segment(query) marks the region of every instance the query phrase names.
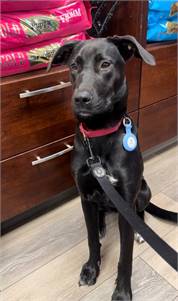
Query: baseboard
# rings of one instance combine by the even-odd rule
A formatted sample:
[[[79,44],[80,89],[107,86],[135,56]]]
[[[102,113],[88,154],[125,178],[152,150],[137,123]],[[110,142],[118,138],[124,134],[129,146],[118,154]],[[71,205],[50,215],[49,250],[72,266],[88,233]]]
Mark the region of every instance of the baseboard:
[[[51,198],[39,205],[34,207],[31,209],[27,211],[1,223],[1,234],[3,235],[28,222],[53,209],[77,196],[78,194],[76,187],[71,187],[71,188]]]
[[[174,137],[170,139],[165,142],[155,146],[147,150],[142,153],[144,161],[145,160],[146,160],[150,159],[156,155],[174,146],[175,145],[177,145],[178,141],[178,137],[176,137],[178,136]]]

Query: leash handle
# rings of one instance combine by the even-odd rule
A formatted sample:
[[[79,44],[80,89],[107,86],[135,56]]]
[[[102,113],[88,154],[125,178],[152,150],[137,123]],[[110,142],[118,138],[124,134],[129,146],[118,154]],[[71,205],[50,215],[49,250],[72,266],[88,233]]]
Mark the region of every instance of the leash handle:
[[[118,211],[127,221],[133,229],[140,234],[155,251],[174,269],[178,272],[178,253],[155,233],[149,226],[145,224],[142,220],[134,211],[116,190],[109,181],[106,176],[105,170],[102,166],[100,161],[96,163],[91,163],[90,165],[92,173],[95,178],[98,182],[105,193],[115,206]]]

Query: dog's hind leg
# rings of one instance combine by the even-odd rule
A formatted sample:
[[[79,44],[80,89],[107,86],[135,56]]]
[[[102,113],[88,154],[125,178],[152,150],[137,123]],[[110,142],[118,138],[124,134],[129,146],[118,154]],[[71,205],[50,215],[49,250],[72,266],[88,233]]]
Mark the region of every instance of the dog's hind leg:
[[[140,190],[137,197],[136,206],[136,210],[139,217],[144,221],[145,208],[147,207],[150,201],[151,197],[151,191],[149,187],[144,179],[142,179],[141,189]],[[140,244],[144,242],[144,240],[142,236],[138,233],[135,233],[135,240]]]
[[[106,232],[106,226],[105,219],[106,211],[104,210],[99,210],[99,234],[101,239],[105,236]]]
[[[134,237],[135,241],[139,244],[142,244],[144,241],[143,237],[139,234],[140,233],[135,232]],[[137,215],[144,221],[145,210],[141,211],[137,211]]]
[[[144,210],[149,204],[151,197],[151,191],[149,187],[144,178],[143,177],[140,190],[138,194],[136,202],[136,206],[137,212],[143,212]]]
[[[94,285],[99,274],[100,264],[101,260],[100,255],[100,245],[101,247],[99,240],[99,212],[98,207],[96,203],[91,201],[87,201],[86,199],[82,200],[82,206],[86,224],[88,236],[89,256],[89,258],[87,262],[83,265],[80,276],[79,285]]]

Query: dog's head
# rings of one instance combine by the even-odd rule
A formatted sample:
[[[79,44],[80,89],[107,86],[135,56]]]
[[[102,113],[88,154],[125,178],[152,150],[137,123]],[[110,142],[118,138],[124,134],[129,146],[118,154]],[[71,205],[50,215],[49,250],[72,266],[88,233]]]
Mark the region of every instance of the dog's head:
[[[123,105],[123,99],[127,98],[127,87],[124,68],[126,62],[133,56],[143,59],[147,63],[151,65],[155,65],[154,57],[140,45],[134,37],[130,36],[116,36],[112,37],[95,39],[86,41],[76,41],[70,42],[59,48],[55,53],[49,65],[48,70],[52,64],[67,64],[70,68],[71,76],[74,90],[72,102],[74,112],[79,120],[85,120],[85,121],[93,116],[98,116],[107,112],[111,112],[115,109],[115,104],[120,102],[121,108],[122,110],[126,110],[126,100]]]

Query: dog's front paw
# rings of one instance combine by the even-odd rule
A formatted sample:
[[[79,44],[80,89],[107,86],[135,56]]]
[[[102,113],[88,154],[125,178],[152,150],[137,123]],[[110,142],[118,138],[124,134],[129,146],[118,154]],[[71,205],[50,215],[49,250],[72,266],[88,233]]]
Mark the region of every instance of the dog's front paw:
[[[83,265],[80,275],[79,286],[87,285],[89,286],[94,285],[99,274],[99,263],[97,264],[95,264],[88,262]]]
[[[112,296],[112,301],[131,301],[132,299],[132,293],[130,288],[128,291],[126,291],[119,289],[118,290],[117,286]]]

